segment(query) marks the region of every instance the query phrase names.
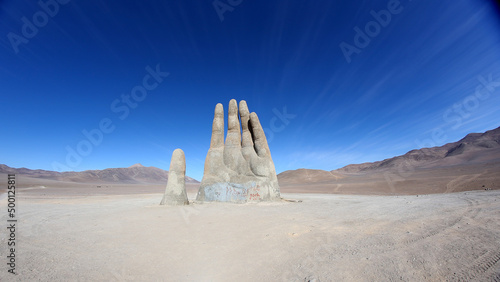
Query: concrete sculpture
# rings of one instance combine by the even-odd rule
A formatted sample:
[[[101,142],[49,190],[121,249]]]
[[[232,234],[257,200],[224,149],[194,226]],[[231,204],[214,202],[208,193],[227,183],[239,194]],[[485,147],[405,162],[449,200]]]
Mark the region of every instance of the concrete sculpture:
[[[224,144],[224,112],[222,104],[216,104],[212,128],[211,144],[205,161],[204,174],[197,196],[197,201],[216,201],[241,203],[251,201],[271,201],[280,199],[280,191],[274,165],[265,134],[256,113],[250,113],[245,101],[241,101],[239,105],[239,113],[237,103],[234,99],[229,102],[228,115],[228,130],[226,140]]]
[[[162,200],[160,205],[188,205],[188,200],[185,185],[185,177],[186,165],[184,152],[180,149],[177,149],[173,152],[171,160],[170,167],[166,189]]]

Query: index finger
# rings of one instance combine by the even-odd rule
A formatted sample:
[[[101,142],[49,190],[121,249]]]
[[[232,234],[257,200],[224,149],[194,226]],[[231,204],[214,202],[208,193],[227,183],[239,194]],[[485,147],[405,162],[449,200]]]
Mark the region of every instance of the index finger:
[[[215,108],[212,128],[212,132],[210,148],[220,148],[224,146],[224,114],[223,107],[221,103],[218,103]]]

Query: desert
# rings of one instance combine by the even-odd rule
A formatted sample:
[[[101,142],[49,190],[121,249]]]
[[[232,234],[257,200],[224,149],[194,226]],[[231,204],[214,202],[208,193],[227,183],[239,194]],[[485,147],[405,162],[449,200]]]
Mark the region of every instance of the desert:
[[[3,165],[3,175],[16,174],[17,227],[16,232],[16,281],[42,280],[87,281],[236,281],[396,281],[498,281],[500,277],[500,205],[498,149],[490,141],[488,146],[474,146],[487,140],[499,140],[497,129],[439,147],[414,151],[379,163],[352,165],[333,171],[302,169],[278,174],[282,200],[244,203],[196,202],[200,182],[186,176],[186,189],[190,205],[174,206],[161,206],[160,201],[169,175],[166,171],[136,164],[126,168],[108,169],[100,171],[63,173],[13,168]],[[379,164],[405,163],[408,156],[422,160],[413,163],[412,173],[400,174],[396,167]],[[456,147],[473,147],[471,152],[447,154]],[[2,253],[7,253],[7,233],[3,233],[0,244]],[[1,272],[2,279],[12,280],[5,263]],[[6,193],[2,193],[1,210],[7,210]],[[4,222],[8,220],[5,212],[0,219]],[[399,178],[386,178],[388,172]]]
[[[134,1],[0,0],[0,111],[2,118],[0,155],[0,281],[373,281],[500,281],[500,2],[491,0],[425,1],[399,0],[361,1],[283,1],[206,0]]]
[[[18,195],[19,217],[16,276],[13,280],[2,263],[1,281],[138,281],[256,281],[337,281],[342,280],[371,281],[375,280],[396,281],[462,281],[467,280],[498,281],[500,273],[500,192],[494,190],[440,194],[391,196],[282,193],[289,201],[239,204],[221,203],[191,204],[187,206],[159,206],[163,187],[149,187],[149,193],[139,193],[131,186],[126,193],[124,187],[109,188],[107,193],[87,195],[88,187],[68,187],[81,192],[75,194],[59,192],[49,188],[21,188]],[[1,253],[6,253],[6,236],[2,232]],[[1,209],[6,210],[6,201],[2,198]],[[193,201],[196,194],[191,191],[188,198]],[[1,220],[5,222],[6,218],[3,214]]]

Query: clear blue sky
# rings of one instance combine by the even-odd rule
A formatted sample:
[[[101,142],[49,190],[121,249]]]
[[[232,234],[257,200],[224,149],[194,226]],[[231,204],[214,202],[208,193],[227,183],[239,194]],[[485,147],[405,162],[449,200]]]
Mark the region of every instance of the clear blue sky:
[[[209,146],[214,106],[221,101],[226,109],[230,98],[246,100],[251,111],[256,111],[267,133],[277,172],[298,168],[335,169],[348,164],[382,160],[420,147],[434,146],[456,141],[471,132],[482,132],[500,126],[500,20],[492,1],[471,0],[439,1],[414,0],[352,1],[247,1],[228,0],[212,1],[114,1],[42,0],[46,7],[40,6],[36,1],[0,0],[0,111],[3,119],[0,146],[0,162],[13,167],[53,170],[82,170],[129,166],[136,163],[168,169],[172,151],[181,147],[186,153],[188,175],[201,181],[205,157]],[[149,74],[158,67],[160,74],[155,78]],[[68,148],[80,155],[68,158]],[[95,134],[90,139],[83,134],[84,130]]]

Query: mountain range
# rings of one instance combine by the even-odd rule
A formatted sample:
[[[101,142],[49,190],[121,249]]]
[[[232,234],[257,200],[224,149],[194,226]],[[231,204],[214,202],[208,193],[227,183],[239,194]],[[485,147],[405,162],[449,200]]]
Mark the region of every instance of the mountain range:
[[[469,134],[457,142],[449,143],[442,146],[412,150],[403,155],[379,161],[359,164],[351,164],[335,170],[300,169],[285,171],[277,175],[282,192],[340,193],[357,194],[418,194],[452,192],[482,189],[500,189],[500,127],[483,133],[473,133]],[[34,181],[43,180],[60,182],[102,184],[160,184],[165,185],[168,180],[168,171],[153,167],[145,167],[138,163],[126,168],[111,168],[100,170],[89,170],[78,172],[59,172],[36,169],[14,168],[0,164],[0,174],[13,173]],[[186,175],[186,183],[195,185],[200,182]]]
[[[277,176],[283,191],[298,191],[298,186],[307,186],[310,192],[332,193],[387,194],[410,193],[410,194],[450,192],[483,189],[500,189],[500,127],[483,133],[473,133],[469,134],[457,142],[449,143],[442,146],[412,150],[403,155],[375,162],[348,165],[338,169],[329,171],[312,169],[303,169],[284,171]]]
[[[27,177],[69,182],[88,183],[113,183],[136,184],[166,184],[168,180],[168,171],[155,167],[145,167],[139,163],[125,168],[109,168],[102,170],[89,170],[78,172],[71,171],[69,172],[61,172],[42,170],[39,169],[35,170],[24,168],[13,168],[6,165],[0,164],[0,173],[4,174],[11,173]],[[198,181],[186,175],[186,183],[199,183]]]
[[[500,161],[500,152],[498,151],[500,147],[500,127],[483,133],[470,133],[460,140],[456,142],[446,144],[442,146],[429,148],[424,148],[416,150],[412,150],[403,155],[375,162],[358,164],[352,164],[333,171],[342,173],[370,171],[378,170],[397,167],[403,165],[411,165],[415,167],[438,167],[476,162],[495,161]]]

